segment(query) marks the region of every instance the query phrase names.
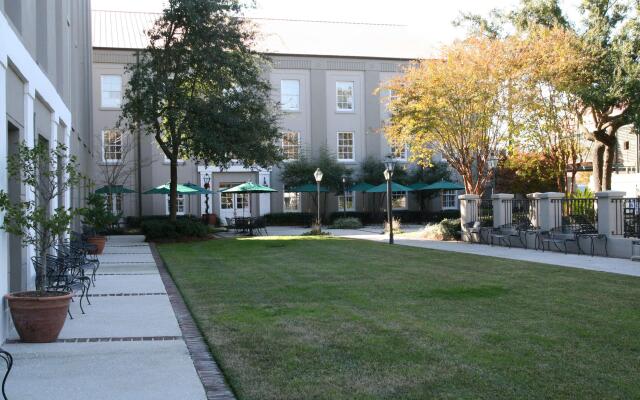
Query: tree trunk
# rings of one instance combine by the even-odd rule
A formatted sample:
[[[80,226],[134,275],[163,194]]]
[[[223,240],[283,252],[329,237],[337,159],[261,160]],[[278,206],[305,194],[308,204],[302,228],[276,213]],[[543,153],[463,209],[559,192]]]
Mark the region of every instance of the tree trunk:
[[[594,141],[594,146],[592,155],[592,159],[594,187],[594,191],[601,191],[603,186],[603,165],[605,148],[606,146],[602,143],[598,141]]]
[[[612,175],[616,158],[616,146],[614,141],[614,145],[610,145],[606,146],[605,153],[605,158],[604,162],[603,175],[602,190],[611,190],[611,185]]]
[[[177,171],[178,164],[176,155],[171,159],[170,166],[170,213],[170,221],[175,222],[177,218],[177,186],[178,182]]]

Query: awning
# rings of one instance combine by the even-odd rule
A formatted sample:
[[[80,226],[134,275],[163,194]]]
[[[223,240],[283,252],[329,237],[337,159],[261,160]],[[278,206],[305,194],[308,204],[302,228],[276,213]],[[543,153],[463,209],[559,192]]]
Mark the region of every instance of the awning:
[[[135,191],[131,189],[126,188],[122,185],[107,185],[100,188],[95,191],[96,194],[116,194],[135,193]]]
[[[423,182],[420,182],[409,185],[414,191],[419,191],[428,190],[430,186],[431,185]]]
[[[465,190],[464,186],[463,186],[458,183],[443,180],[443,181],[436,182],[430,185],[425,189],[428,190]]]
[[[200,186],[199,185],[188,182],[188,183],[183,184],[183,186],[193,189],[197,190],[199,194],[213,194],[213,192]]]
[[[310,193],[316,193],[318,189],[316,184],[309,183],[311,184],[307,184],[293,187],[289,188],[285,188],[286,193],[287,192]],[[329,192],[329,189],[325,187],[321,186],[320,187],[320,192]]]
[[[393,192],[400,192],[411,191],[415,190],[410,187],[406,186],[393,182],[392,181],[391,190]],[[387,183],[383,183],[370,189],[365,192],[369,193],[386,193],[387,189]]]

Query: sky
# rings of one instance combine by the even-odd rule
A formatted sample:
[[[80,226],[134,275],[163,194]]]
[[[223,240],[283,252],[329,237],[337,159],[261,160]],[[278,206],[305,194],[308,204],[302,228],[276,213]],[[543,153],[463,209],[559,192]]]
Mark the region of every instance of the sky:
[[[246,11],[247,16],[274,18],[381,23],[389,23],[407,25],[412,33],[425,38],[434,46],[445,44],[466,34],[464,28],[455,27],[451,24],[463,11],[487,15],[491,9],[509,9],[518,4],[518,0],[351,0],[255,0],[255,8]],[[163,0],[92,0],[92,9],[161,12],[164,1]],[[561,0],[566,6],[574,6],[579,0]]]

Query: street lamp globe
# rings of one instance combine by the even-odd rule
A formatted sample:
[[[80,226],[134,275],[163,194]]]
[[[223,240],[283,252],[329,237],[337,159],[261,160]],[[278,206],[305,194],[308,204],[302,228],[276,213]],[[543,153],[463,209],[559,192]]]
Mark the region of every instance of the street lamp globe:
[[[384,163],[386,172],[387,170],[391,177],[392,176],[394,171],[395,166],[395,162],[391,156],[388,156]]]
[[[314,173],[314,177],[316,181],[317,182],[321,182],[323,177],[323,173],[322,172],[318,167]]]

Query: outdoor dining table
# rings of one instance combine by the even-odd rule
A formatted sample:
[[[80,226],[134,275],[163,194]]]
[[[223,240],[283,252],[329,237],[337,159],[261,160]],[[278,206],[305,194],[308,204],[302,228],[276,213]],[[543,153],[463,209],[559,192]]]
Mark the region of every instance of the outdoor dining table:
[[[235,219],[235,223],[238,228],[242,229],[243,233],[244,232],[248,231],[249,236],[254,236],[254,232],[253,232],[256,225],[257,218],[255,217],[236,217]]]

